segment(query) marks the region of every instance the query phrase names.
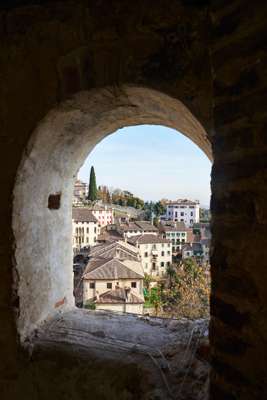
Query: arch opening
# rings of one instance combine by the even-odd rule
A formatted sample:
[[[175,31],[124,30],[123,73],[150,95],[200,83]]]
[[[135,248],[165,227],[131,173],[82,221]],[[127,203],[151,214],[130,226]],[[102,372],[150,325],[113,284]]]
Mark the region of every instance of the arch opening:
[[[181,102],[162,93],[147,88],[124,86],[120,88],[107,88],[78,93],[71,99],[63,103],[49,113],[36,129],[30,141],[18,172],[14,193],[13,228],[15,240],[15,266],[18,276],[17,294],[19,298],[18,332],[22,341],[42,322],[57,312],[74,308],[72,270],[71,231],[71,213],[72,193],[75,176],[86,157],[98,142],[121,127],[144,124],[164,125],[177,130],[189,138],[201,148],[208,157],[212,159],[211,146],[204,128]]]

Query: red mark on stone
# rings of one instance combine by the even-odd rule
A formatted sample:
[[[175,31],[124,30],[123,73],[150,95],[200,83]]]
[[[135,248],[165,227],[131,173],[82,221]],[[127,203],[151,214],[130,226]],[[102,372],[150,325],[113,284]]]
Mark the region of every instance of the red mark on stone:
[[[63,305],[66,301],[66,297],[63,297],[62,299],[57,302],[56,302],[54,307],[57,308]]]

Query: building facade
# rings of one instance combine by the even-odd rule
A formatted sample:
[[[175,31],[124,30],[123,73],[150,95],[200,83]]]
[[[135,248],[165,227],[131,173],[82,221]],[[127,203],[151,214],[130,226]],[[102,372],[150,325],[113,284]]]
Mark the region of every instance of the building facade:
[[[157,235],[158,233],[158,228],[151,224],[150,222],[146,221],[133,221],[135,222],[130,222],[119,224],[117,226],[117,231],[125,238],[132,238],[130,237],[146,234],[150,234]]]
[[[96,310],[97,309],[111,311],[121,312],[126,313],[143,314],[143,309],[144,299],[136,294],[131,289],[127,288],[122,288],[118,287],[114,289],[104,293],[99,296],[95,301]]]
[[[100,227],[97,219],[95,218],[90,209],[83,207],[74,207],[72,210],[72,242],[73,250],[79,250],[83,248],[89,246],[93,246],[97,244],[97,238],[100,232]]]
[[[199,211],[200,207],[198,201],[193,201],[185,199],[179,199],[179,200],[166,203],[166,210],[165,219],[176,222],[184,222],[186,227],[192,227],[194,223],[199,223]]]
[[[139,261],[127,260],[121,260],[116,257],[112,258],[95,257],[90,259],[85,269],[83,276],[83,304],[86,305],[88,301],[95,303],[97,308],[119,311],[142,313],[143,309],[142,305],[144,301],[143,294],[143,282],[144,274],[141,262]],[[116,302],[116,293],[119,294]]]
[[[128,242],[132,244],[138,248],[141,259],[142,266],[145,273],[155,278],[163,277],[166,273],[167,267],[171,265],[172,261],[172,250],[171,241],[167,239],[163,238],[158,235],[148,234],[139,235],[128,238]]]
[[[91,208],[92,213],[98,221],[100,227],[103,227],[114,223],[114,214],[113,209],[112,207],[104,206],[95,206]]]
[[[88,186],[85,182],[82,181],[77,179],[75,182],[74,187],[74,195],[78,197],[85,198],[87,194]]]
[[[163,225],[161,224],[159,228],[160,233],[162,237],[170,240],[172,244],[172,253],[175,254],[180,253],[182,248],[188,241],[188,227],[187,229],[184,222],[170,222],[172,223],[167,222],[167,223]]]

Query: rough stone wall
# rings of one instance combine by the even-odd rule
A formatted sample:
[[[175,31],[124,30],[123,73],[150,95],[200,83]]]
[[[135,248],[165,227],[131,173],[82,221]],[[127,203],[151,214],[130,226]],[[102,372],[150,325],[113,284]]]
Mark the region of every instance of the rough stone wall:
[[[211,308],[212,320],[210,337],[213,355],[213,368],[211,392],[211,399],[267,399],[266,376],[267,348],[266,344],[267,320],[267,294],[266,289],[267,273],[266,269],[267,261],[266,235],[267,229],[267,192],[266,187],[267,169],[267,137],[266,86],[267,82],[266,29],[267,6],[265,2],[230,1],[232,2],[221,2],[210,11],[213,24],[213,39],[212,60],[214,76],[214,133],[213,142],[214,162],[212,174],[212,193],[213,235],[214,250],[212,257],[212,295]]]

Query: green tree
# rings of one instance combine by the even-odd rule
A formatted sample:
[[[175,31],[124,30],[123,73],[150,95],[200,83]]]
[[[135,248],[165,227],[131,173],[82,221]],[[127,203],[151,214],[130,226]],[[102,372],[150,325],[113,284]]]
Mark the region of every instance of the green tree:
[[[109,190],[108,189],[107,194],[106,198],[107,196],[106,200],[109,205],[111,202],[111,196]]]
[[[154,306],[155,312],[156,317],[162,306],[162,303],[158,288],[154,288],[151,290],[150,297],[150,303]]]
[[[150,285],[152,281],[152,278],[149,274],[145,273],[144,276],[144,285],[147,290],[149,290],[150,289]]]
[[[172,288],[174,284],[174,280],[176,276],[176,272],[175,269],[173,265],[168,265],[166,271],[166,273],[169,279],[169,289],[173,289]]]
[[[98,197],[98,192],[96,182],[96,178],[95,173],[93,165],[91,168],[90,175],[89,187],[88,196],[88,200],[92,201],[96,201]]]
[[[166,210],[166,208],[162,203],[158,201],[158,202],[155,203],[153,209],[154,207],[154,214],[155,212],[156,216],[159,216],[165,214]]]

